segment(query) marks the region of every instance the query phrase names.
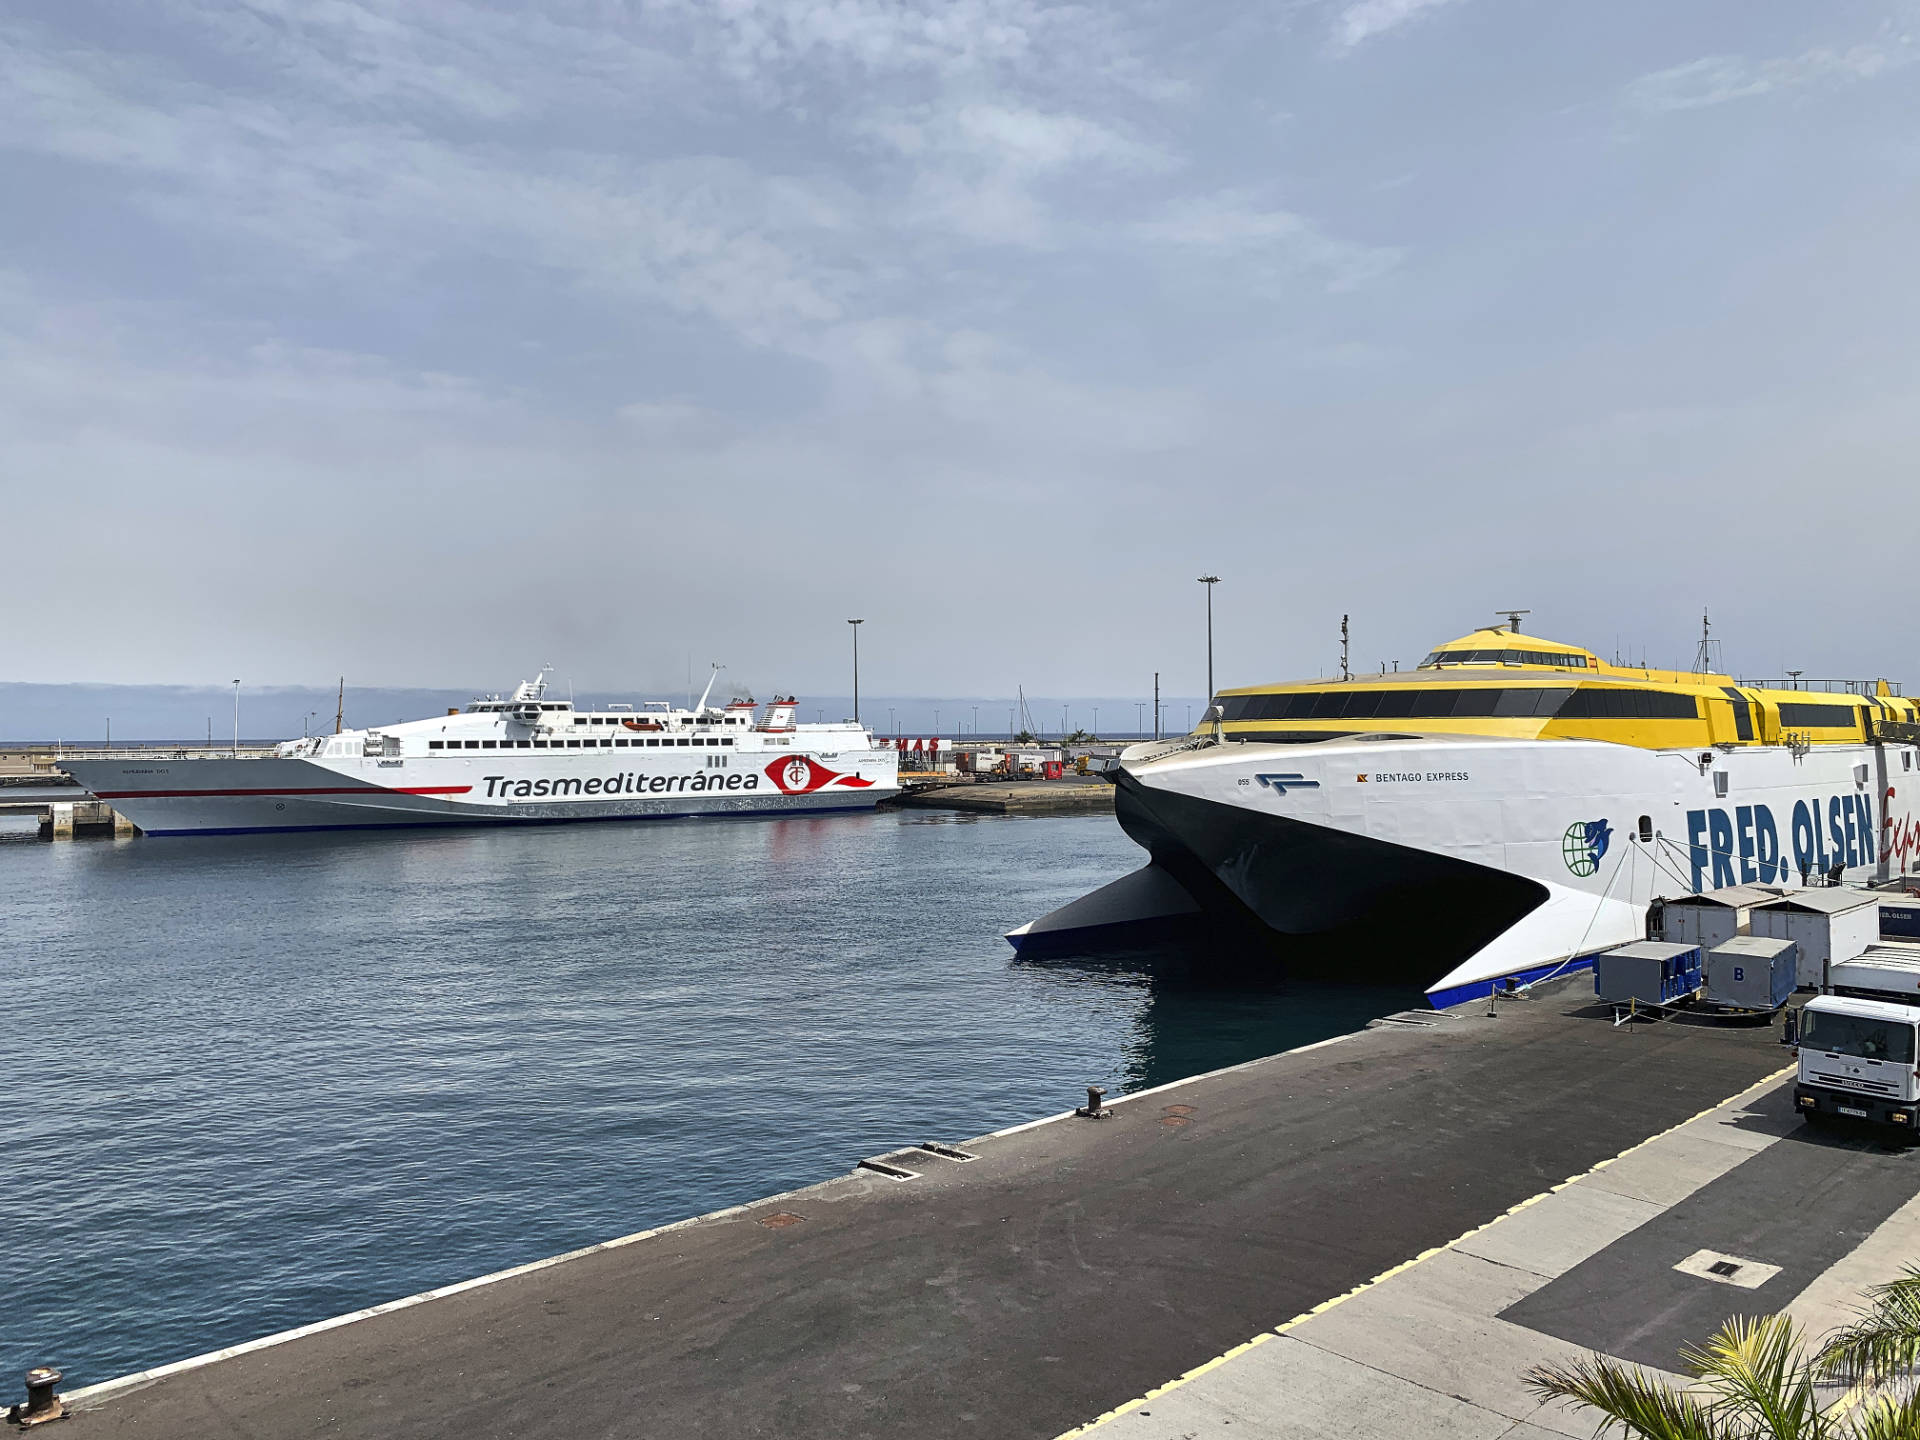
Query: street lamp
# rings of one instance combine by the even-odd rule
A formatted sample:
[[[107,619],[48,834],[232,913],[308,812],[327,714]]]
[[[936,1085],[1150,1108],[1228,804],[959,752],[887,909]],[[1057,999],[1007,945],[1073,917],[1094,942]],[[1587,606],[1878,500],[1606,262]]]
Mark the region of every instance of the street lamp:
[[[1093,720],[1094,718],[1093,732],[1094,738],[1097,739],[1099,735],[1099,706],[1093,707]]]
[[[858,660],[858,627],[864,623],[863,619],[849,619],[847,623],[851,628],[853,639],[853,719],[857,725],[859,721],[859,683]]]
[[[1147,702],[1135,702],[1136,708],[1136,735],[1144,735],[1143,712]]]
[[[889,729],[897,739],[898,733],[898,728],[895,719],[895,707],[888,707],[889,721]]]
[[[1214,702],[1213,633],[1211,599],[1213,586],[1220,582],[1218,575],[1204,575],[1196,578],[1198,582],[1206,586],[1207,604],[1207,692],[1209,709]]]
[[[235,679],[231,682],[234,688],[234,706],[233,745],[232,754],[237,758],[239,723],[240,679]]]
[[[939,711],[936,707],[933,712],[934,719],[933,732],[933,738],[939,738],[940,732]]]

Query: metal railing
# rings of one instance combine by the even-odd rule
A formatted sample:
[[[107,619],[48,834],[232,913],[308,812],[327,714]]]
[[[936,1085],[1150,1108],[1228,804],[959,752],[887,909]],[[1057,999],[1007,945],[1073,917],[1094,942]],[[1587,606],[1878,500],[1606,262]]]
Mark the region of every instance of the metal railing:
[[[1851,694],[1872,697],[1879,694],[1879,685],[1885,684],[1890,695],[1898,697],[1903,695],[1901,682],[1866,680],[1810,679],[1802,677],[1789,677],[1784,679],[1749,680],[1741,679],[1736,683],[1751,688],[1804,691],[1812,693]]]

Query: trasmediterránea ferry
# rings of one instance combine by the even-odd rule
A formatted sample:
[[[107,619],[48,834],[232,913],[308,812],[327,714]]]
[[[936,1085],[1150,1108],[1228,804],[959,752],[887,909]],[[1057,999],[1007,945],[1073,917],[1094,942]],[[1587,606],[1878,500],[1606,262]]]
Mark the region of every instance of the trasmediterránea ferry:
[[[752,700],[682,710],[664,702],[577,710],[572,702],[547,697],[544,672],[506,698],[484,698],[446,716],[285,742],[269,757],[63,759],[60,765],[82,785],[152,835],[241,833],[477,823],[513,823],[866,809],[898,791],[897,754],[857,723],[795,724],[795,699],[775,699],[762,714]]]
[[[1642,935],[1649,901],[1741,883],[1783,887],[1882,878],[1918,870],[1915,796],[1920,783],[1920,706],[1885,681],[1746,685],[1727,675],[1610,665],[1591,651],[1498,626],[1440,645],[1413,671],[1224,690],[1194,736],[1128,748],[1117,769],[1117,818],[1152,858],[1145,868],[1010,934],[1017,949],[1076,948],[1121,936],[1143,921],[1188,915],[1229,915],[1329,954],[1369,975],[1419,978],[1436,1004],[1456,1004],[1506,980],[1536,979]]]

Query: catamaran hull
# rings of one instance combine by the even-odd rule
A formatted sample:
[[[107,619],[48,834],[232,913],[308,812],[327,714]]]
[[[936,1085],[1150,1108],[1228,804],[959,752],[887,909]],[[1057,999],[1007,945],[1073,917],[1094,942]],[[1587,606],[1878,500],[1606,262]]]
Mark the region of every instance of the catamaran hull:
[[[194,759],[179,761],[66,761],[62,766],[79,784],[152,836],[174,836],[489,824],[519,824],[807,813],[866,810],[898,791],[889,752],[867,780],[853,757],[835,757],[831,778],[815,781],[812,774],[790,793],[771,777],[755,776],[755,789],[739,789],[742,774],[690,769],[650,773],[619,763],[588,767],[562,761],[501,776],[502,765],[436,757],[423,763],[356,759],[325,763],[289,758]]]
[[[1235,916],[1288,952],[1334,963],[1354,978],[1416,981],[1440,1004],[1459,1003],[1504,981],[1583,966],[1599,951],[1643,936],[1648,902],[1740,882],[1792,888],[1833,871],[1854,882],[1915,869],[1916,813],[1904,778],[1913,775],[1913,746],[1746,747],[1730,752],[1653,751],[1592,741],[1515,741],[1469,737],[1398,737],[1291,745],[1230,743],[1125,758],[1115,808],[1122,827],[1148,851],[1160,880],[1132,885],[1127,894],[1171,902],[1176,893],[1200,913]],[[1178,902],[1123,917],[1069,906],[1010,935],[1019,949],[1104,943],[1138,920],[1178,921]]]

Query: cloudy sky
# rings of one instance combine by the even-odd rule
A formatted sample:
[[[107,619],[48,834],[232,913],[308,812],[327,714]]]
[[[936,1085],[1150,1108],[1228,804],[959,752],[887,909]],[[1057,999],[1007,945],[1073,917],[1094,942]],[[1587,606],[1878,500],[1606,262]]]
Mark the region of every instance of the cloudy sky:
[[[1920,9],[1904,3],[1443,0],[519,0],[15,0],[0,21],[0,512],[9,541],[2,680],[503,685],[549,659],[589,686],[679,685],[690,655],[756,687],[844,692],[847,616],[864,615],[864,685],[891,694],[1125,694],[1204,687],[1201,572],[1217,573],[1222,684],[1326,671],[1350,611],[1357,667],[1408,660],[1509,605],[1530,607],[1536,632],[1685,663],[1707,606],[1737,671],[1920,675],[1911,600],[1920,478]]]

